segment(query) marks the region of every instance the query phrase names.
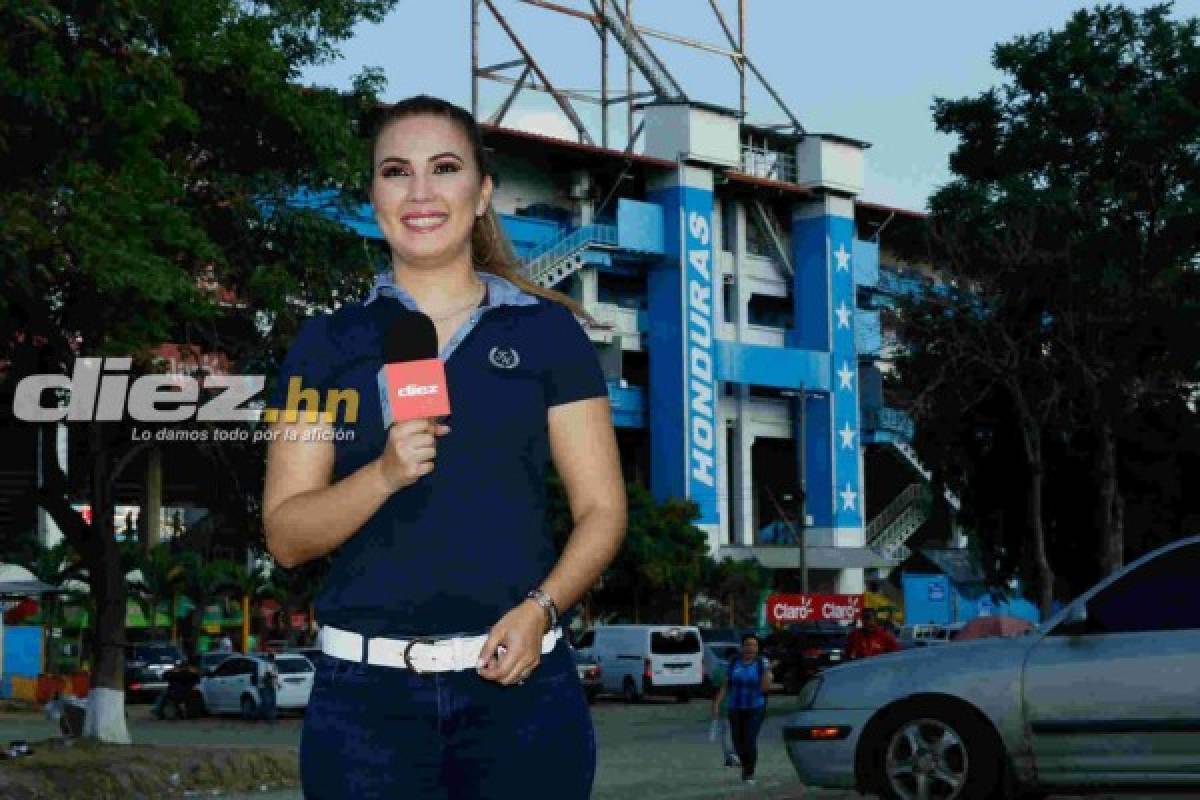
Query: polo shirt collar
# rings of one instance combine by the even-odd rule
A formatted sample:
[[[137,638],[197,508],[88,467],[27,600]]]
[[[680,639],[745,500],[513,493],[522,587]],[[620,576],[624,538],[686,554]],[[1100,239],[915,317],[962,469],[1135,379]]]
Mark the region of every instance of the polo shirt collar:
[[[537,304],[537,298],[501,276],[478,269],[475,274],[487,285],[487,294],[485,304],[481,307],[488,309],[504,305],[523,306]],[[397,300],[410,310],[416,310],[417,306],[411,295],[402,287],[395,283],[392,272],[377,273],[372,287],[363,305],[367,305],[381,297],[389,297]]]

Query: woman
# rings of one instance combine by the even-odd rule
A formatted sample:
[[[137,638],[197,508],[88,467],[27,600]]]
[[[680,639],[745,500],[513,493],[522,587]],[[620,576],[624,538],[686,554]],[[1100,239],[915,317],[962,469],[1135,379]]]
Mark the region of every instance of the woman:
[[[359,407],[340,406],[346,419],[278,423],[269,448],[264,503],[265,536],[272,555],[287,568],[331,554],[330,570],[316,602],[323,652],[303,728],[300,762],[306,799],[589,797],[596,760],[589,709],[559,625],[560,610],[571,609],[613,559],[625,532],[625,499],[606,389],[595,351],[572,313],[575,303],[521,278],[490,203],[494,182],[487,172],[480,132],[467,111],[421,95],[389,109],[374,141],[371,195],[376,220],[392,253],[392,273],[380,276],[367,299],[305,323],[284,363],[274,408],[293,387],[358,391]],[[399,422],[384,430],[376,387],[381,341],[399,316],[418,309],[433,319],[453,410],[449,420]],[[545,526],[544,472],[551,457],[566,489],[575,527],[560,558]]]
[[[765,658],[759,657],[760,645],[758,638],[753,634],[746,634],[741,641],[741,654],[730,661],[726,671],[726,677],[712,703],[712,715],[714,720],[718,719],[722,701],[728,696],[728,716],[735,750],[741,763],[743,781],[748,784],[755,784],[754,776],[757,760],[757,739],[765,716],[766,698],[771,682],[771,674]]]

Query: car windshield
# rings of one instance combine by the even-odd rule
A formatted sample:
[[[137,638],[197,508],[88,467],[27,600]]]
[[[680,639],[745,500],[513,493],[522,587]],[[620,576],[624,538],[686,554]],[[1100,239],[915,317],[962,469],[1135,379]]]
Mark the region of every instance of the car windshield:
[[[289,659],[277,658],[275,664],[277,669],[280,674],[287,674],[306,673],[314,671],[310,662],[304,658],[287,658]]]
[[[132,656],[134,660],[145,662],[149,664],[173,664],[182,659],[182,655],[178,647],[168,644],[161,645],[138,645],[133,648]]]
[[[651,637],[651,653],[665,655],[692,654],[701,652],[701,644],[698,635],[693,631],[673,631],[671,632],[652,632]]]

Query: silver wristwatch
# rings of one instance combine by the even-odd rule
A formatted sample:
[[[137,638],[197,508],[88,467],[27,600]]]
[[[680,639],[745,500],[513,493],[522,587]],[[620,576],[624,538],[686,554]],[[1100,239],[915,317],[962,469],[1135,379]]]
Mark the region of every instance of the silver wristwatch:
[[[534,600],[546,613],[548,619],[547,632],[557,627],[560,614],[556,604],[547,592],[539,588],[531,589],[526,595],[526,598]]]

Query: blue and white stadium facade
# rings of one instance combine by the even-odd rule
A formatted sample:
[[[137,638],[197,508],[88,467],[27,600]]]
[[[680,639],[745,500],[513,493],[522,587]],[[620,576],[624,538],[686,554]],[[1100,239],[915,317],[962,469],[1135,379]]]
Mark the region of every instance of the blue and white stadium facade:
[[[777,573],[776,587],[860,594],[873,571],[894,566],[908,554],[903,542],[924,520],[916,484],[881,485],[878,498],[867,493],[864,448],[877,444],[910,458],[911,426],[904,416],[883,406],[881,371],[884,344],[879,311],[903,285],[899,271],[881,267],[877,232],[895,210],[859,202],[867,144],[836,135],[788,134],[742,125],[736,113],[693,103],[668,103],[646,107],[644,152],[633,154],[504,128],[486,127],[486,142],[500,178],[493,202],[532,280],[575,296],[600,324],[589,331],[605,369],[627,478],[647,484],[657,498],[685,497],[695,502],[713,557],[754,558]],[[366,207],[359,218],[347,220],[366,236],[379,237]]]

